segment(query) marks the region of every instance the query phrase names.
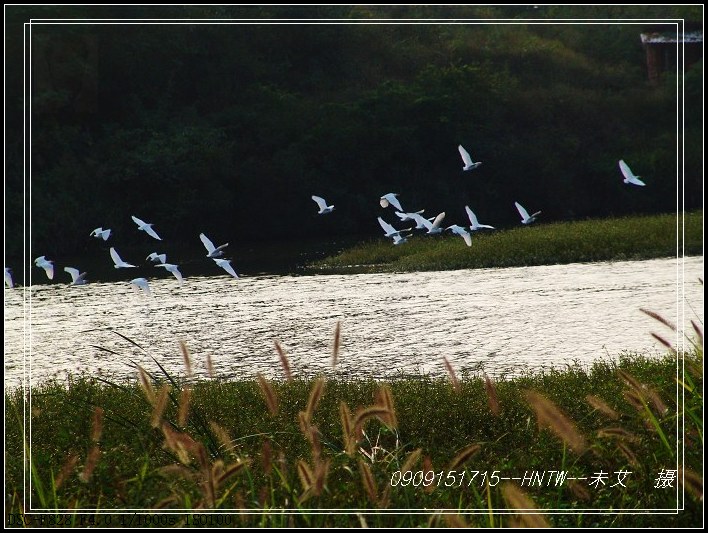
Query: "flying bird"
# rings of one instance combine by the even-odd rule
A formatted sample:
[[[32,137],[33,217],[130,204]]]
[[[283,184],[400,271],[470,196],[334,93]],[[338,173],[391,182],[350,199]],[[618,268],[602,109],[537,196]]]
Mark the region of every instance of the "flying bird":
[[[464,164],[463,171],[466,171],[474,169],[480,166],[483,162],[473,162],[473,161],[469,153],[462,145],[458,145],[458,149],[461,156]]]
[[[5,284],[6,284],[8,288],[14,288],[14,283],[12,277],[11,269],[7,267],[6,266],[4,270],[5,280]]]
[[[130,264],[122,260],[115,248],[111,247],[109,251],[112,259],[114,263],[114,268],[118,269],[119,268],[127,268],[136,267],[136,265]]]
[[[91,232],[90,235],[97,238],[101,238],[105,241],[108,239],[111,233],[111,229],[105,229],[105,231],[102,227],[98,227]]]
[[[311,199],[316,202],[319,208],[318,214],[322,215],[323,214],[329,214],[335,209],[334,205],[328,205],[324,198],[318,196],[312,195]]]
[[[149,224],[134,216],[131,216],[132,220],[138,225],[138,229],[144,231],[149,235],[154,238],[158,240],[162,240],[158,235],[152,228],[153,224]]]
[[[78,269],[71,267],[64,267],[64,271],[70,274],[72,278],[72,282],[68,285],[83,285],[87,284],[85,277],[87,272],[80,273]]]
[[[154,262],[165,263],[166,261],[166,254],[158,254],[155,252],[153,252],[147,256],[146,259]]]
[[[483,228],[496,229],[492,226],[479,224],[478,220],[476,216],[468,206],[464,206],[471,224],[470,229],[474,231]]]
[[[54,268],[53,261],[47,260],[45,256],[41,256],[35,259],[35,264],[36,266],[44,269],[49,280],[53,279],[54,273]]]
[[[403,209],[398,199],[397,200],[398,193],[388,193],[380,197],[380,205],[384,208],[389,207],[387,206],[392,205],[399,211],[403,211]]]
[[[393,235],[393,244],[395,245],[399,245],[404,243],[408,240],[404,237],[400,235]]]
[[[446,228],[446,229],[451,231],[455,234],[460,236],[464,239],[467,246],[472,246],[472,241],[470,233],[464,228],[458,225],[453,225]]]
[[[424,211],[425,210],[421,210],[413,213],[405,213],[398,211],[394,212],[401,220],[401,222],[412,221],[417,222],[417,221],[416,217],[420,217],[420,216]]]
[[[151,295],[151,293],[147,279],[143,278],[136,278],[130,281],[130,282],[134,290],[138,291],[138,288],[143,290],[147,295]]]
[[[217,265],[222,268],[230,274],[235,278],[238,279],[239,277],[233,268],[230,263],[231,260],[223,259],[213,258]]]
[[[514,203],[518,211],[522,218],[522,224],[528,225],[532,223],[536,220],[537,216],[541,214],[541,211],[539,211],[530,216],[524,207],[517,202]]]
[[[224,244],[219,246],[220,247],[215,247],[210,239],[208,239],[204,233],[200,233],[199,237],[206,249],[208,253],[206,257],[210,258],[214,258],[222,256],[224,254],[223,249],[229,245],[229,243]]]
[[[392,237],[396,235],[400,235],[401,231],[409,231],[407,230],[397,230],[390,224],[386,222],[379,216],[377,219],[380,225],[385,232],[385,237]]]
[[[177,279],[182,286],[183,282],[183,277],[181,273],[178,269],[177,265],[165,263],[160,264],[156,264],[155,267],[162,267],[166,270],[172,273]]]
[[[619,160],[619,166],[624,178],[623,182],[626,184],[631,184],[639,186],[644,186],[646,185],[643,181],[639,179],[639,176],[634,175],[630,168],[628,166],[623,160]]]
[[[421,222],[427,230],[427,234],[440,234],[444,230],[441,226],[442,221],[445,217],[445,212],[441,212],[432,222],[430,220],[422,218]]]

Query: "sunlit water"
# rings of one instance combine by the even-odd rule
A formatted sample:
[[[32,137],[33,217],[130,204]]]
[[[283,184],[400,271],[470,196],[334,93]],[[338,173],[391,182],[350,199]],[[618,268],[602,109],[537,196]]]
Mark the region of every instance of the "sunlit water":
[[[638,310],[643,306],[683,325],[703,321],[703,257],[691,257],[680,263],[676,259],[415,273],[305,276],[189,277],[181,288],[172,276],[150,280],[153,297],[134,292],[128,283],[93,283],[79,287],[54,284],[5,291],[5,387],[17,387],[24,377],[34,385],[51,378],[65,379],[68,374],[86,373],[117,381],[137,375],[130,362],[134,362],[153,372],[159,370],[148,354],[154,356],[170,373],[185,374],[179,341],[184,341],[190,351],[196,376],[208,377],[206,357],[211,355],[216,375],[223,378],[248,378],[260,372],[272,377],[283,377],[273,341],[280,341],[289,355],[292,370],[299,375],[331,374],[331,347],[336,321],[341,321],[341,345],[336,373],[341,376],[385,378],[444,374],[443,355],[458,371],[501,376],[578,362],[586,366],[599,359],[616,359],[627,350],[658,356],[666,351],[649,334],[659,332],[675,343],[677,336]],[[142,351],[116,334],[113,330],[133,340],[146,351]]]

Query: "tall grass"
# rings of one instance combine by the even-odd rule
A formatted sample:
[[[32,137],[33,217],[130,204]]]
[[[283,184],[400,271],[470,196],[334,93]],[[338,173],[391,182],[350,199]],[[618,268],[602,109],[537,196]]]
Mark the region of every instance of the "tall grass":
[[[644,259],[676,256],[677,242],[677,215],[663,215],[616,218],[545,224],[541,221],[528,227],[517,227],[512,229],[474,232],[471,247],[467,247],[461,238],[450,235],[441,237],[415,236],[403,245],[393,246],[389,240],[383,238],[358,245],[309,266],[310,271],[321,272],[412,271],[521,266],[612,260]],[[685,225],[685,238],[682,252],[688,255],[702,254],[703,222],[702,211],[683,214]]]
[[[57,512],[78,508],[107,510],[140,508],[153,512],[221,510],[232,514],[242,526],[393,526],[468,525],[495,526],[536,525],[575,526],[694,526],[702,522],[702,340],[683,358],[682,373],[677,374],[677,357],[672,354],[661,360],[624,356],[618,363],[600,362],[588,370],[574,367],[492,383],[486,375],[458,378],[449,364],[450,379],[412,378],[382,384],[371,380],[303,379],[291,374],[285,381],[245,380],[181,381],[163,371],[139,370],[134,383],[118,384],[85,377],[38,386],[32,393],[32,442],[28,442],[20,416],[25,399],[20,391],[6,392],[6,499],[12,513],[25,512],[21,505],[23,490],[23,446],[31,450],[31,470],[34,505]],[[623,510],[677,508],[676,491],[653,488],[660,470],[678,468],[686,493],[686,509],[677,514],[549,514],[545,510],[604,509]],[[610,475],[607,485],[595,487],[582,480],[534,487],[509,478],[560,469],[579,479],[603,471]],[[310,514],[324,508],[382,511],[388,509],[447,509],[434,514]],[[685,420],[683,463],[677,461],[676,423]],[[624,487],[609,488],[621,471],[631,471]],[[190,365],[188,350],[182,346],[185,365]],[[180,524],[187,524],[185,515],[174,515]],[[677,386],[687,393],[677,397]]]

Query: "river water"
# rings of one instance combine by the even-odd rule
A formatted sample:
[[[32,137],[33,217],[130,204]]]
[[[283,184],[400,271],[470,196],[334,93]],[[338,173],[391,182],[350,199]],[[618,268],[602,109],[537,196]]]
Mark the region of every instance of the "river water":
[[[136,376],[131,360],[154,372],[158,368],[148,354],[156,358],[170,373],[185,374],[179,341],[184,341],[190,351],[195,375],[208,377],[206,358],[210,355],[215,374],[222,378],[253,377],[258,371],[275,378],[283,376],[274,344],[277,339],[287,351],[295,375],[332,374],[331,349],[336,322],[341,321],[341,345],[336,374],[345,377],[395,378],[405,376],[444,375],[443,355],[460,374],[485,372],[496,377],[579,363],[586,366],[599,359],[615,359],[627,351],[659,356],[666,351],[649,334],[656,331],[674,342],[678,336],[638,310],[645,307],[690,328],[690,318],[703,323],[703,257],[690,257],[682,260],[666,259],[511,268],[387,274],[228,277],[189,277],[181,287],[170,274],[150,280],[152,297],[133,290],[126,281],[70,287],[59,283],[4,290],[5,388],[17,386],[82,373],[117,381]],[[115,331],[133,340],[142,350],[118,336]]]

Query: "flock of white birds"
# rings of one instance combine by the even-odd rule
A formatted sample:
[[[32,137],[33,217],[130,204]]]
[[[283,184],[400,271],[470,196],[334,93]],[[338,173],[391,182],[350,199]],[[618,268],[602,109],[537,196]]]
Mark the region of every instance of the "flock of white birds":
[[[231,264],[231,260],[221,258],[228,243],[216,247],[205,234],[201,233],[199,237],[207,252],[206,257],[212,259],[216,264],[237,280],[238,276]],[[152,252],[144,259],[155,263],[154,267],[163,268],[174,275],[181,286],[184,280],[178,265],[167,262],[167,256],[163,253]],[[67,285],[72,286],[83,285],[87,283],[86,272],[81,273],[79,269],[72,267],[64,267],[64,271],[70,275],[72,281]],[[35,265],[45,271],[48,279],[53,280],[55,271],[54,266],[54,261],[47,259],[44,255],[35,259]],[[131,217],[140,230],[156,240],[163,241],[154,229],[152,223],[147,223],[135,216]],[[137,268],[137,266],[122,259],[115,247],[110,247],[109,252],[115,269],[128,268]],[[137,291],[141,290],[147,294],[151,294],[150,288],[147,278],[139,277],[130,281],[131,286]],[[111,237],[112,230],[98,227],[88,235],[106,241]],[[14,287],[11,268],[5,267],[5,285],[10,288]]]
[[[418,229],[427,230],[426,234],[432,235],[439,234],[447,230],[463,238],[467,246],[472,246],[472,232],[482,229],[496,229],[490,225],[480,224],[474,212],[466,204],[465,208],[470,224],[469,231],[464,227],[456,224],[443,228],[442,222],[447,214],[443,211],[436,216],[429,218],[422,217],[423,210],[412,212],[405,212],[398,198],[399,193],[388,193],[380,197],[380,204],[383,208],[393,206],[401,222],[416,222],[416,227],[398,229],[378,216],[377,220],[384,231],[385,237],[392,238],[394,245],[399,245],[408,241],[402,234]],[[624,183],[640,186],[646,185],[630,169],[624,161],[620,159],[619,166],[624,178]],[[474,162],[470,154],[462,145],[458,145],[458,149],[464,164],[462,171],[472,170],[482,165],[481,161]],[[533,223],[542,212],[538,211],[530,215],[526,209],[519,203],[515,201],[515,206],[521,217],[521,223],[525,225]],[[319,208],[318,214],[322,215],[331,213],[335,210],[335,205],[327,205],[327,201],[322,197],[313,195],[312,199],[316,202]]]
[[[447,230],[463,238],[467,246],[472,246],[472,232],[482,229],[496,229],[490,225],[480,224],[474,212],[466,204],[465,209],[470,223],[469,231],[464,227],[456,224],[446,227],[441,226],[446,214],[442,212],[435,217],[427,218],[422,216],[423,210],[412,212],[405,212],[398,198],[399,193],[387,193],[380,197],[380,207],[393,206],[401,222],[416,222],[416,227],[397,229],[379,216],[377,220],[384,231],[385,237],[392,238],[394,246],[407,242],[407,238],[403,234],[417,229],[426,230],[426,234],[435,235]],[[207,256],[234,278],[239,278],[231,264],[231,260],[221,258],[228,243],[217,246],[202,232],[199,237],[207,251]],[[181,286],[183,278],[178,265],[167,263],[166,253],[151,252],[145,260],[154,262],[156,267],[163,268],[174,275]],[[624,160],[619,160],[619,167],[624,178],[623,183],[639,186],[646,184],[634,174]],[[67,266],[63,268],[71,277],[70,287],[87,284],[86,273],[76,268]],[[479,161],[474,162],[469,152],[459,144],[458,149],[464,164],[463,171],[473,170],[483,164]],[[54,279],[54,262],[43,255],[35,259],[35,265],[43,269],[50,280]],[[538,211],[530,215],[522,205],[515,201],[515,205],[521,217],[521,223],[525,225],[533,223],[542,212]],[[132,215],[133,220],[140,230],[156,240],[162,240],[150,224]],[[115,248],[111,247],[109,251],[115,269],[138,267],[123,260]],[[335,205],[328,205],[324,198],[313,195],[312,199],[317,203],[319,215],[333,213]],[[130,281],[131,286],[137,291],[142,290],[147,294],[151,294],[148,280],[142,276]],[[110,238],[112,230],[98,227],[88,235],[106,241]],[[5,284],[9,289],[14,287],[11,268],[5,267]]]

